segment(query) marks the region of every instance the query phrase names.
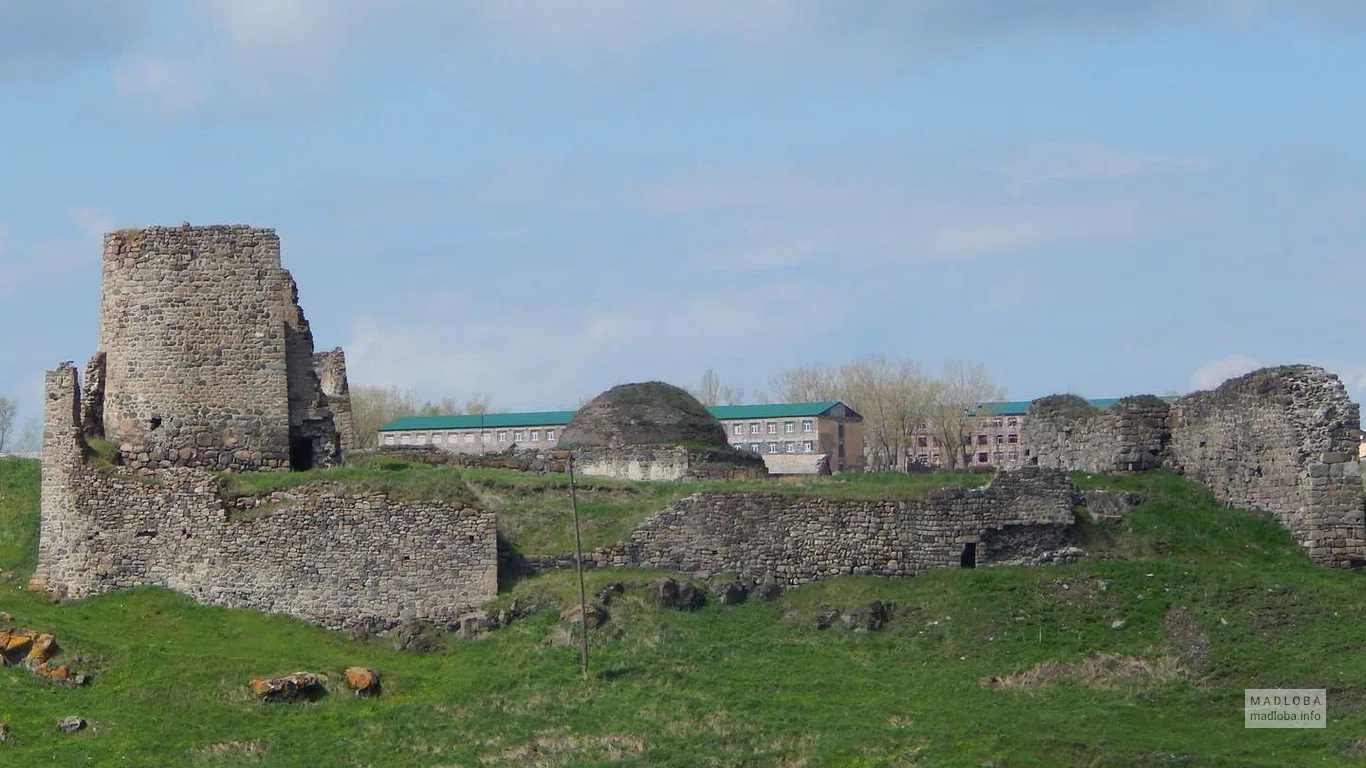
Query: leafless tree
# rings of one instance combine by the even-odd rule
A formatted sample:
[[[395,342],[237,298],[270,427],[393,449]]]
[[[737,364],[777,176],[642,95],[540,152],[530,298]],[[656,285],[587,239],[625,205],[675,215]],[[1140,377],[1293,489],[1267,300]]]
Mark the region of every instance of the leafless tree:
[[[703,405],[710,407],[720,405],[731,405],[738,404],[743,398],[743,389],[737,388],[724,384],[716,372],[709,367],[703,374],[698,386],[690,391]]]
[[[7,397],[0,396],[0,452],[4,452],[15,425],[17,410],[17,405],[14,400]]]
[[[943,366],[928,422],[930,432],[939,445],[943,464],[948,470],[966,466],[971,452],[969,442],[978,409],[983,403],[1001,399],[1005,391],[996,384],[983,365],[952,360]]]

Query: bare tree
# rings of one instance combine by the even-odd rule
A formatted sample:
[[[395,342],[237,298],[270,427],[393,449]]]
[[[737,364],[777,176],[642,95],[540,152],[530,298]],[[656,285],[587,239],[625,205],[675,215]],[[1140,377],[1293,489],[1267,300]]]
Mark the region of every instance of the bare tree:
[[[464,412],[473,415],[478,415],[490,413],[491,409],[492,397],[485,393],[477,393],[466,400],[464,407]]]
[[[350,398],[357,444],[358,448],[375,448],[378,444],[378,434],[381,427],[401,417],[416,414],[420,409],[415,392],[408,390],[402,390],[396,387],[354,386],[350,388]]]
[[[14,448],[17,453],[31,455],[41,453],[43,438],[43,426],[40,420],[35,419],[27,422],[20,432],[14,444]]]
[[[709,368],[703,374],[698,386],[690,391],[703,405],[710,407],[720,405],[736,405],[743,399],[743,389],[732,387],[724,384],[713,369]]]
[[[969,442],[972,434],[972,427],[981,404],[1004,397],[1004,390],[996,384],[984,366],[960,361],[944,363],[928,422],[929,429],[940,448],[942,462],[947,469],[954,469],[966,466],[971,453]]]
[[[0,396],[0,452],[4,451],[14,428],[17,411],[17,405],[14,400],[7,397]]]
[[[765,393],[765,400],[769,395],[781,402],[816,402],[845,399],[847,393],[844,389],[840,370],[831,366],[819,365],[810,365],[784,371],[770,380],[769,392]],[[857,411],[859,406],[850,403]]]

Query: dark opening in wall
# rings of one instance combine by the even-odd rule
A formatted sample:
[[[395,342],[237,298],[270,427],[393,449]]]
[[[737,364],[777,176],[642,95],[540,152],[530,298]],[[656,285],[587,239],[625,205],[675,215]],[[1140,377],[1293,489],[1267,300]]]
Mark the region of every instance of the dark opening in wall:
[[[960,559],[960,566],[963,568],[975,568],[976,564],[976,543],[969,542],[965,544]]]
[[[291,466],[294,471],[307,471],[313,469],[314,463],[313,445],[310,439],[296,439],[291,442]]]
[[[162,426],[163,422],[162,418],[158,416],[155,416],[150,419],[150,430],[154,431],[158,429]]]

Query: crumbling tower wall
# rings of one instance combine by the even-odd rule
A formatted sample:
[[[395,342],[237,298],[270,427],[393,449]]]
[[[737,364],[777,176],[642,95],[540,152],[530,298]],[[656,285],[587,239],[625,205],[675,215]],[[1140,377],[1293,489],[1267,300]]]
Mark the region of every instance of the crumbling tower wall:
[[[279,239],[274,230],[237,225],[200,227],[187,226],[122,230],[105,236],[100,348],[103,355],[103,393],[85,392],[86,404],[101,403],[103,411],[88,417],[102,424],[105,437],[118,446],[124,464],[136,467],[198,467],[223,470],[303,469],[330,464],[339,458],[341,447],[332,414],[313,366],[313,335],[298,303],[296,282],[281,265]]]

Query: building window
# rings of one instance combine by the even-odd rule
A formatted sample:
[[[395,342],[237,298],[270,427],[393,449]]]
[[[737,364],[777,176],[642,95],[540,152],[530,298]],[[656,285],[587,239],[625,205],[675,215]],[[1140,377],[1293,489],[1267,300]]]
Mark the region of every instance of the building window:
[[[988,439],[987,435],[983,434],[979,434],[977,437],[977,445],[988,445]]]
[[[802,442],[802,449],[804,453],[812,453],[814,450],[814,446],[813,441],[807,440]]]
[[[758,423],[752,423],[749,430],[751,435],[756,435],[761,434],[761,425]]]
[[[777,434],[777,422],[768,422],[766,425],[767,434]]]
[[[1013,417],[1007,420],[1007,425],[1013,427],[1018,426],[1018,420]]]
[[[497,441],[501,443],[507,441],[507,431],[503,430],[497,431]]]
[[[754,453],[761,453],[761,445],[758,443],[750,443],[749,446],[750,451]]]
[[[802,433],[808,433],[814,431],[814,424],[813,420],[802,420]]]
[[[385,436],[385,445],[394,445],[395,441],[394,437],[391,433]]]
[[[997,445],[1000,445],[1004,443],[1004,436],[999,434],[995,436]]]
[[[928,440],[926,436],[922,436],[918,438],[917,443],[918,447],[928,447]]]
[[[533,442],[540,442],[540,430],[530,430],[530,440]]]
[[[555,430],[551,429],[547,429],[545,433],[545,438],[547,442],[551,442],[555,440]]]
[[[1000,462],[1003,458],[1003,454],[999,451],[995,451],[993,458],[996,462]]]
[[[784,453],[797,453],[797,447],[796,443],[790,441],[784,442]]]
[[[776,442],[769,442],[767,446],[769,453],[779,453],[779,444]]]
[[[514,442],[521,442],[525,440],[525,431],[521,430],[517,430],[514,434]]]
[[[1009,460],[1013,462],[1018,460],[1019,456],[1018,452],[1011,451],[1008,455]]]
[[[744,434],[744,428],[742,424],[735,424],[733,427],[733,434],[738,436]]]
[[[791,434],[795,433],[796,429],[796,423],[792,421],[788,421],[784,423],[784,432],[787,434]]]
[[[1003,426],[1003,421],[1000,417],[992,420],[992,426],[998,428]]]
[[[985,452],[981,452],[977,454],[977,458],[979,463],[988,463],[988,454]]]

